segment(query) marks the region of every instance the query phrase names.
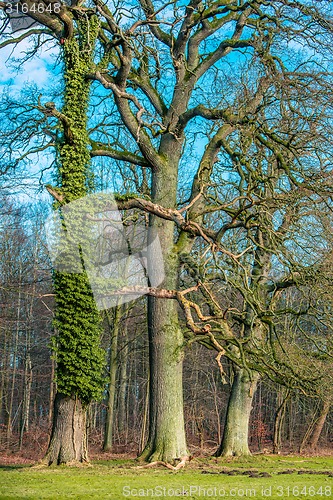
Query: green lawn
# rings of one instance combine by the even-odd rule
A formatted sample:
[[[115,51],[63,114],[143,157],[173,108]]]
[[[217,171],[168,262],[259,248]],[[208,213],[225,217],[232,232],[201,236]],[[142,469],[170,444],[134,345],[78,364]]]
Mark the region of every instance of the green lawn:
[[[98,461],[91,467],[74,468],[56,467],[39,469],[17,466],[0,466],[0,499],[93,499],[158,498],[189,498],[193,499],[224,498],[289,499],[333,498],[333,458],[321,457],[285,457],[257,456],[246,460],[198,459],[191,462],[185,469],[175,473],[164,468],[144,469],[136,469],[136,461]]]

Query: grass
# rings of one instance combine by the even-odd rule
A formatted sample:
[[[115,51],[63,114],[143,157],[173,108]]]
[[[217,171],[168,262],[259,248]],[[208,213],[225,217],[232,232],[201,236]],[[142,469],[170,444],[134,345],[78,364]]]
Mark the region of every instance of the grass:
[[[197,459],[190,463],[187,468],[175,473],[164,468],[138,469],[134,460],[97,461],[92,467],[72,468],[62,466],[39,469],[20,466],[0,466],[0,499],[95,499],[102,500],[106,499],[145,498],[187,498],[196,499],[219,498],[292,499],[333,498],[333,457],[256,456],[245,459],[228,461],[221,459]]]

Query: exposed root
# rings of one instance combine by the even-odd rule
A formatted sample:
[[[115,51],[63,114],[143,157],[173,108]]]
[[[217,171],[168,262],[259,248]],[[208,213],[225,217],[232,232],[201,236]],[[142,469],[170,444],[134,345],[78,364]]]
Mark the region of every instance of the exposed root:
[[[31,469],[39,469],[46,468],[48,467],[48,463],[46,461],[40,460],[40,461],[35,464],[36,465],[31,466]]]
[[[76,467],[80,468],[93,467],[93,466],[90,462],[85,460],[81,461],[80,461],[75,460],[64,464],[70,467]]]
[[[185,467],[186,463],[192,460],[193,456],[184,456],[175,460],[179,460],[179,463],[175,466],[174,466],[169,463],[162,461],[155,461],[145,465],[141,466],[137,466],[136,468],[149,468],[161,465],[173,471],[177,471]]]

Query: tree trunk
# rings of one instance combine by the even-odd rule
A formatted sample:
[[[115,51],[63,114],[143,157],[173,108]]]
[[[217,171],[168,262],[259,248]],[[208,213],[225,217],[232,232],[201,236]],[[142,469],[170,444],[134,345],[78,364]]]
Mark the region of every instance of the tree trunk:
[[[68,249],[64,246],[58,258],[60,265],[64,263],[69,266],[67,272],[61,267],[54,272],[54,285],[56,308],[54,324],[57,335],[54,342],[54,348],[56,355],[56,370],[57,392],[54,404],[52,434],[44,462],[57,464],[88,461],[86,441],[86,409],[91,402],[101,396],[103,386],[102,373],[104,366],[104,354],[100,348],[100,337],[101,329],[100,318],[87,275],[83,268],[77,273],[72,271],[71,264],[77,262],[77,256],[83,259],[78,240]],[[61,140],[57,141],[58,153],[58,188],[61,192],[62,204],[68,204],[87,195],[91,186],[90,154],[89,149],[90,143],[87,128],[87,111],[89,100],[91,82],[87,77],[94,64],[94,51],[99,30],[99,21],[95,15],[77,18],[76,25],[76,35],[65,39],[63,45],[63,60],[65,68],[64,83],[64,102],[61,115],[67,118],[60,121],[63,132]]]
[[[275,415],[274,423],[273,446],[273,453],[277,455],[280,451],[282,437],[282,428],[284,420],[286,409],[287,402],[291,393],[288,389],[285,394],[278,394],[279,402],[278,400],[279,406]],[[282,396],[282,401],[280,400]]]
[[[4,332],[4,342],[2,350],[2,356],[0,361],[1,373],[0,399],[0,424],[3,424],[4,421],[7,421],[7,403],[8,393],[7,389],[8,385],[9,369],[10,364],[9,359],[9,342],[8,338],[9,336],[6,330]],[[1,438],[2,433],[0,433],[0,442]]]
[[[22,450],[24,431],[29,432],[29,417],[30,411],[31,393],[32,381],[33,377],[32,372],[32,367],[30,355],[30,338],[28,347],[27,345],[27,350],[25,363],[24,382],[22,413],[20,430],[19,445],[19,450]]]
[[[54,413],[52,433],[47,453],[43,461],[49,465],[54,464],[68,464],[88,461],[87,450],[86,417],[86,410],[78,399],[75,400],[68,396],[57,393],[54,405]]]
[[[20,327],[21,317],[21,276],[22,270],[20,265],[19,272],[19,282],[18,301],[16,310],[17,310],[16,324],[15,333],[14,345],[13,350],[13,358],[12,366],[13,364],[11,387],[8,410],[7,415],[7,442],[9,445],[9,440],[12,434],[12,417],[14,400],[15,384],[16,380],[17,364],[18,343]]]
[[[127,384],[128,378],[127,369],[128,347],[127,330],[128,318],[126,318],[122,335],[122,344],[120,356],[120,371],[119,380],[118,403],[118,430],[119,434],[123,434],[125,429],[127,420],[126,409],[126,404]]]
[[[141,451],[146,441],[146,433],[148,421],[149,400],[149,379],[145,388],[146,394],[145,392],[144,403],[144,409],[142,419],[142,427],[139,446],[139,447]]]
[[[312,449],[316,449],[318,444],[319,439],[323,428],[328,414],[330,409],[330,402],[328,401],[324,401],[322,409],[320,414],[318,418],[315,423],[314,429],[311,437],[309,441],[309,445]]]
[[[49,392],[49,406],[48,421],[48,425],[50,428],[53,420],[53,406],[55,387],[54,379],[55,377],[55,362],[54,357],[51,357],[51,370]]]
[[[251,380],[247,371],[243,368],[234,368],[235,373],[230,395],[222,441],[221,445],[216,453],[216,456],[246,456],[251,454],[248,445],[248,437],[249,421],[252,408],[252,402],[258,379],[258,375],[254,373]]]
[[[217,432],[217,436],[218,442],[221,442],[221,417],[219,409],[218,400],[218,389],[217,384],[219,383],[215,379],[214,373],[212,373],[212,385],[214,400],[214,406],[216,417]]]
[[[107,390],[108,397],[107,398],[107,411],[106,415],[104,439],[103,447],[103,451],[111,451],[113,444],[113,429],[114,423],[116,391],[117,358],[117,352],[119,329],[122,309],[121,304],[115,307],[112,329],[111,327],[111,323],[108,318],[110,328],[111,336],[108,372],[109,370],[109,380]]]
[[[149,319],[150,381],[149,432],[148,442],[145,449],[141,455],[143,459],[150,461],[162,460],[167,462],[188,455],[185,435],[183,411],[182,361],[181,349],[182,345],[182,335],[178,325],[176,302],[149,298]]]
[[[149,433],[148,442],[140,458],[150,461],[162,460],[169,462],[181,457],[188,455],[185,434],[183,407],[183,388],[182,375],[183,355],[182,351],[183,343],[183,335],[179,327],[177,303],[173,300],[161,299],[148,296],[148,317],[150,390],[149,423]],[[178,283],[179,260],[177,250],[174,244],[174,223],[151,216],[150,224],[158,233],[164,259],[165,279],[161,286],[170,289],[177,289]],[[177,170],[166,166],[164,170],[153,173],[152,200],[170,208],[176,205],[177,180]],[[148,265],[152,265],[149,276],[154,279],[154,272],[158,271],[154,266],[154,260],[148,257]]]

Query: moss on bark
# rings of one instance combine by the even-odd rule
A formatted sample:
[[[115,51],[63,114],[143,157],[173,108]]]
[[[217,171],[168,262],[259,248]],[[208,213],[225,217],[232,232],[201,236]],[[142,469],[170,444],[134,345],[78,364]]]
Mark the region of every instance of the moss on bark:
[[[182,368],[183,364],[183,334],[178,323],[178,307],[176,301],[148,297],[148,317],[149,339],[150,374],[149,436],[147,444],[141,455],[141,459],[152,462],[158,460],[171,462],[175,459],[188,455],[184,426]],[[158,233],[164,258],[165,278],[162,286],[168,289],[177,289],[178,285],[179,261],[178,249],[174,243],[174,223],[155,217],[151,217],[151,226]],[[177,170],[168,165],[163,170],[154,173],[153,180],[152,198],[155,203],[160,203],[166,206],[175,206],[176,202],[177,182]]]
[[[235,368],[235,374],[230,394],[224,431],[221,445],[215,456],[247,456],[251,454],[248,443],[248,439],[249,421],[252,408],[252,402],[258,379],[258,375],[253,373],[251,379],[246,369]]]

